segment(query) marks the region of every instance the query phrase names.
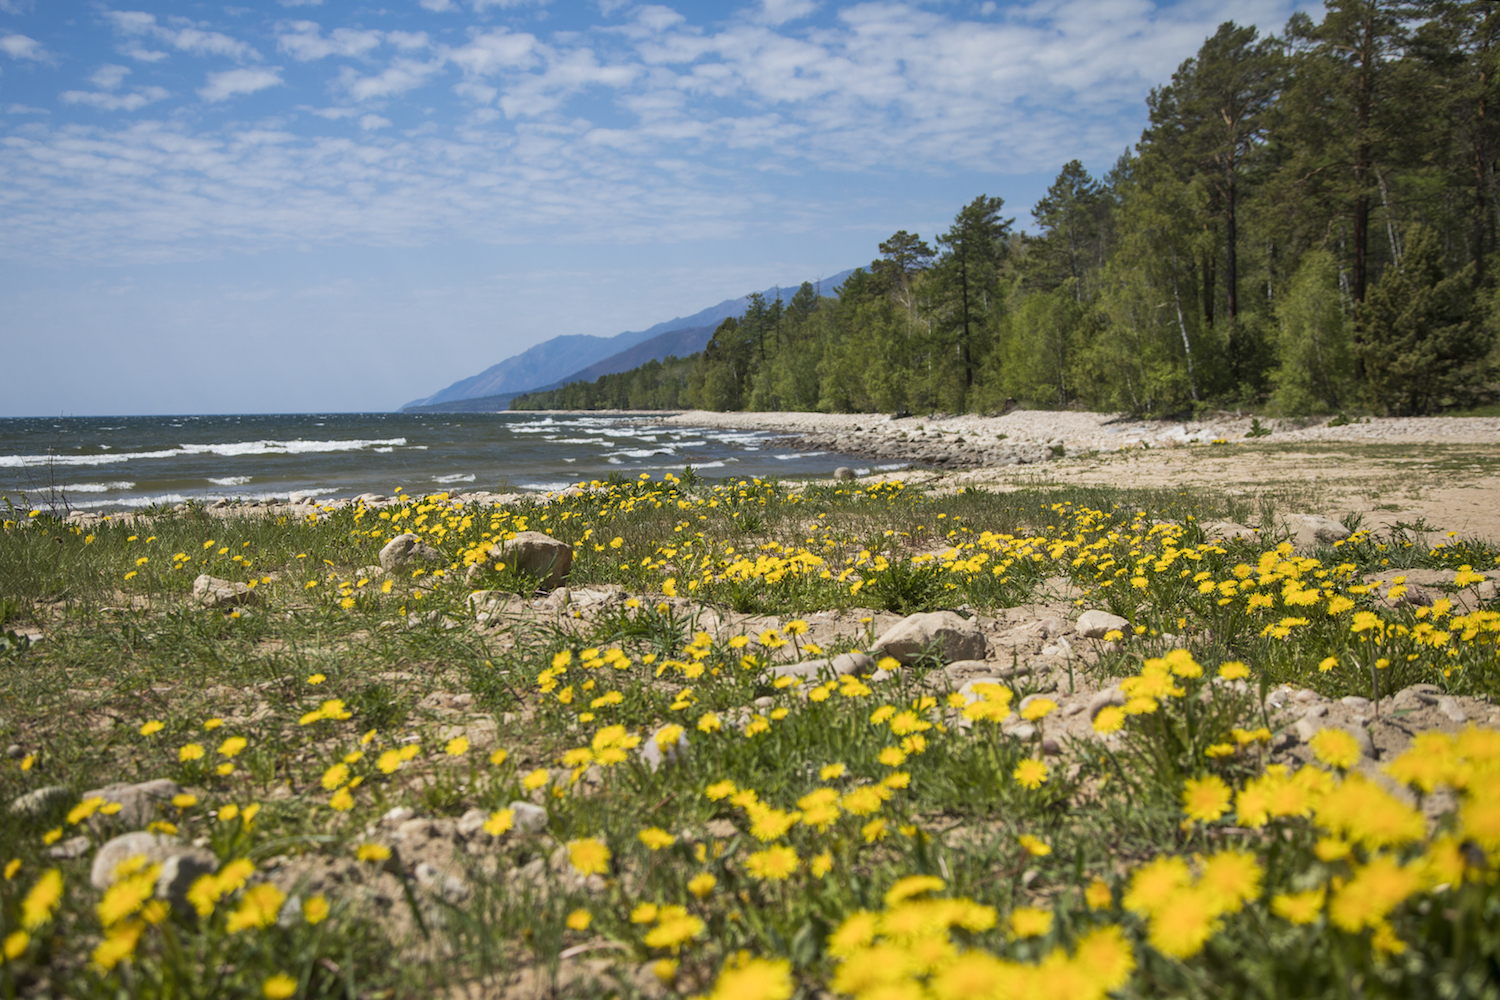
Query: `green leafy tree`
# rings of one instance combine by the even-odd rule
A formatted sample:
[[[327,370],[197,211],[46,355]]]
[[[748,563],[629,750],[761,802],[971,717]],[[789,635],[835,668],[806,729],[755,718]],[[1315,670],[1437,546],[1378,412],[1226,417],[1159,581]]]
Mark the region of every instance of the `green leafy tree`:
[[[1272,375],[1276,401],[1285,412],[1296,415],[1337,410],[1349,403],[1352,395],[1353,361],[1348,318],[1338,284],[1338,264],[1331,253],[1319,250],[1307,253],[1276,310],[1276,346],[1277,366]]]
[[[1422,414],[1465,400],[1479,390],[1490,373],[1486,369],[1487,339],[1475,316],[1471,291],[1473,263],[1447,276],[1435,235],[1428,227],[1414,226],[1406,233],[1406,252],[1400,265],[1387,270],[1356,314],[1356,323],[1362,335],[1357,349],[1363,360],[1366,383],[1371,403],[1394,415]]]

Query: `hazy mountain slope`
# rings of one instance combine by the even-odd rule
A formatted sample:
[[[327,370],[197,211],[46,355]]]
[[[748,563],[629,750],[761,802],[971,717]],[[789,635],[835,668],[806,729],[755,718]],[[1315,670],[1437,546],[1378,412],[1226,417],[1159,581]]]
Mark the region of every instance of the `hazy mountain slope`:
[[[595,365],[611,364],[637,346],[660,339],[665,334],[707,329],[709,334],[723,319],[743,314],[749,295],[723,301],[691,315],[661,322],[641,331],[629,331],[610,337],[564,335],[542,342],[479,373],[456,382],[434,394],[405,404],[402,409],[524,392],[621,371],[674,353],[681,357],[702,349],[708,337],[692,349],[678,349],[678,341],[662,339],[662,346],[643,353],[632,353],[630,362],[592,372]],[[819,282],[823,294],[832,294],[851,271],[846,270]],[[795,285],[763,290],[765,298],[774,299],[778,293],[787,300],[797,290]],[[692,336],[680,343],[692,342]]]
[[[702,326],[669,331],[571,374],[542,389],[551,389],[576,381],[592,381],[604,375],[628,371],[653,360],[661,360],[669,356],[685,357],[703,350],[717,326]]]

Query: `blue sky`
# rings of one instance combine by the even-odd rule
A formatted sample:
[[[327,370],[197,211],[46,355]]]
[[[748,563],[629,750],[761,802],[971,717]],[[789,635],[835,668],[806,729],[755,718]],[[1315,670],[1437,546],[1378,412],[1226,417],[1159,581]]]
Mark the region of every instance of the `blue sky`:
[[[1100,174],[1140,135],[1145,97],[1226,18],[1278,32],[1298,0],[950,2],[767,0],[744,4],[540,0],[260,0],[243,4],[0,0],[0,345],[6,359],[0,415],[384,410],[429,393],[554,335],[635,330],[757,288],[815,278],[870,261],[880,240],[902,227],[932,239],[975,194],[1001,195],[1020,225],[1061,164],[1075,157]]]

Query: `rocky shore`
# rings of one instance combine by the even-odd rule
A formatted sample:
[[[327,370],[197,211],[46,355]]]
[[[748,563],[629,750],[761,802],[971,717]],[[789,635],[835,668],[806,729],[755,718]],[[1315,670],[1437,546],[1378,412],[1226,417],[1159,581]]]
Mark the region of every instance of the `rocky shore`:
[[[938,467],[990,467],[1035,463],[1061,457],[1144,448],[1171,448],[1217,441],[1244,442],[1257,424],[1253,418],[1225,414],[1194,421],[1141,420],[1125,414],[1060,411],[1017,411],[997,417],[935,415],[898,418],[882,414],[765,413],[689,411],[660,419],[663,424],[783,432],[774,443],[779,447],[840,452],[882,462],[918,463]],[[1264,420],[1259,425],[1269,435],[1250,439],[1268,442],[1345,442],[1369,444],[1500,444],[1500,417],[1410,417],[1374,418],[1330,427],[1327,421]]]

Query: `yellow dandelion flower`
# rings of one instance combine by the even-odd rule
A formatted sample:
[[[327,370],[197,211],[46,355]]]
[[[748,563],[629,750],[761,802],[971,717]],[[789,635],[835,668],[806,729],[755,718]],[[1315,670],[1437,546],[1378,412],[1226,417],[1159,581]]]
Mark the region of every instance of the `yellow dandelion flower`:
[[[575,870],[584,875],[603,874],[608,872],[611,853],[606,844],[597,838],[582,838],[568,842],[567,847],[570,863]]]
[[[705,872],[699,874],[687,882],[687,888],[696,898],[703,899],[710,895],[717,884],[717,880],[714,875]]]
[[[1327,765],[1344,770],[1352,768],[1362,758],[1359,743],[1352,734],[1341,729],[1321,728],[1308,743],[1318,760]]]
[[[1052,849],[1045,842],[1030,834],[1023,834],[1018,837],[1018,842],[1029,855],[1040,857],[1051,855]]]
[[[1232,793],[1228,785],[1216,776],[1211,775],[1201,779],[1187,779],[1181,796],[1184,810],[1191,821],[1212,822],[1218,820],[1228,810]]]
[[[648,827],[638,832],[638,839],[652,851],[660,850],[676,842],[676,837],[668,832],[657,827]]]
[[[591,925],[592,915],[587,909],[576,909],[569,913],[565,921],[567,927],[572,930],[580,932],[586,930]]]
[[[1025,938],[1045,936],[1051,931],[1053,923],[1053,915],[1051,911],[1030,907],[1017,907],[1010,915],[1010,931],[1017,937]]]
[[[794,849],[783,845],[776,845],[759,852],[752,853],[746,858],[745,867],[747,872],[751,877],[761,880],[784,880],[790,877],[800,865],[800,861]]]
[[[290,976],[283,973],[278,973],[265,979],[262,984],[262,993],[266,1000],[287,1000],[295,994],[297,987],[297,981]]]
[[[1013,778],[1019,784],[1028,789],[1035,790],[1048,780],[1049,769],[1045,762],[1037,759],[1025,759],[1013,770]]]

